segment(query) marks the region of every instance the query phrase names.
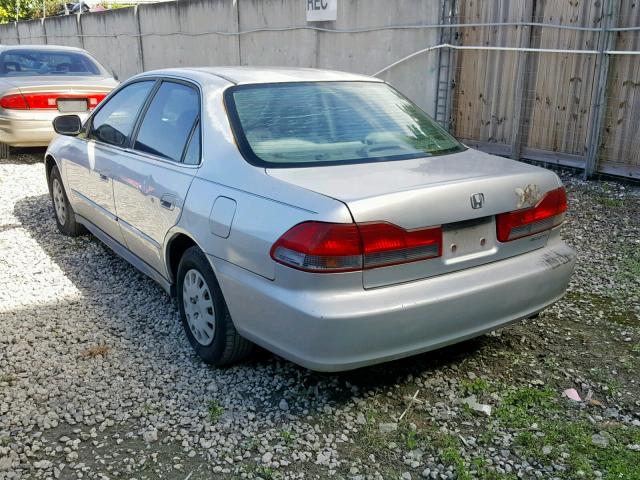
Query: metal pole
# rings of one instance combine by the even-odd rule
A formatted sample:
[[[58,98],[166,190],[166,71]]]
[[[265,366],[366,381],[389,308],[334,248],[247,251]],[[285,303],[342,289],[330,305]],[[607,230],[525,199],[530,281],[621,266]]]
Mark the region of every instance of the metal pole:
[[[604,0],[602,9],[601,30],[599,41],[596,75],[595,79],[597,83],[594,97],[595,101],[590,119],[587,141],[587,153],[585,159],[585,163],[584,178],[586,179],[595,173],[597,166],[597,162],[606,108],[606,93],[608,84],[610,55],[606,52],[611,50],[614,38],[610,28],[615,27],[614,23],[617,19],[620,7],[620,0]]]

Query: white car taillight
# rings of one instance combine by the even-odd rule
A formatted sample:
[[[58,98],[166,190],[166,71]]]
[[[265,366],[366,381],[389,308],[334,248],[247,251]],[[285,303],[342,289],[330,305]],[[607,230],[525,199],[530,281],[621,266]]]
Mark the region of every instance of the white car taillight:
[[[392,224],[383,222],[340,224],[309,221],[296,225],[284,234],[272,247],[271,256],[275,261],[294,268],[310,272],[329,273],[361,270],[412,262],[441,256],[442,244],[442,228],[436,227],[407,230]]]
[[[544,231],[548,230],[559,225],[563,222],[567,206],[567,201],[565,189],[561,186],[560,188],[547,192],[539,202],[533,207],[506,213],[496,215],[497,240],[501,242],[506,242],[532,235]]]

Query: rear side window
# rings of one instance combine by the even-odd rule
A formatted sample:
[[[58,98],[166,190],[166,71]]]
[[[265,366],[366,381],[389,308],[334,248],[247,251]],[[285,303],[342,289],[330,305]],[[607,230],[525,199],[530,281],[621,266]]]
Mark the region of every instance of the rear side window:
[[[133,147],[137,150],[180,162],[200,112],[199,95],[195,88],[179,83],[164,81],[157,91],[144,116]]]
[[[200,163],[201,151],[201,132],[200,125],[199,121],[194,129],[186,151],[183,160],[185,164],[196,165]]]
[[[464,150],[463,146],[430,118],[417,106],[386,84],[374,82],[306,82],[293,83],[245,85],[228,88],[225,93],[225,100],[236,139],[245,158],[252,163],[266,167],[275,166],[281,167],[386,161],[439,155]]]
[[[0,55],[0,77],[32,76],[77,75],[85,76],[104,75],[107,73],[91,58],[82,52],[42,49],[27,50],[21,49],[6,51]]]
[[[139,112],[154,84],[155,80],[137,82],[124,87],[112,96],[93,116],[89,133],[89,137],[119,147],[125,147],[130,137]]]

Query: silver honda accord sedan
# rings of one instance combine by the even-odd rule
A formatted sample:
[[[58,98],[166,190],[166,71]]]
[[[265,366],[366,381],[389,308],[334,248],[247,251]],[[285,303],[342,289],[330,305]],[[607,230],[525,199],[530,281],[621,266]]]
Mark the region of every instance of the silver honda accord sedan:
[[[66,235],[79,235],[86,229],[176,297],[185,333],[199,357],[218,366],[239,361],[257,344],[305,367],[323,371],[345,370],[413,355],[467,339],[536,314],[562,297],[575,266],[575,252],[560,239],[560,228],[568,204],[560,179],[549,170],[471,150],[452,137],[409,100],[379,79],[346,73],[308,69],[222,67],[160,70],[137,75],[115,90],[83,123],[73,114],[54,119],[57,136],[46,151],[46,170],[58,228]]]
[[[55,134],[51,124],[52,120],[62,113],[76,113],[81,116],[86,116],[118,83],[109,72],[84,50],[79,48],[51,45],[20,45],[16,46],[0,46],[0,157],[7,158],[11,146],[47,146]]]

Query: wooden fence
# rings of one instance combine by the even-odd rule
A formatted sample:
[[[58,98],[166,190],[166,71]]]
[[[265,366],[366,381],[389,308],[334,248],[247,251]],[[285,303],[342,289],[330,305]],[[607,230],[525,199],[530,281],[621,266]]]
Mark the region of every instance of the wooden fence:
[[[614,28],[640,26],[640,4],[633,0],[458,0],[458,23],[518,23],[522,25],[467,27],[458,29],[458,43],[463,46],[506,47],[558,50],[582,50],[590,53],[555,53],[532,51],[461,50],[457,52],[452,113],[452,131],[469,144],[494,153],[585,168],[591,173],[598,172],[640,178],[640,136],[637,131],[640,124],[640,55],[605,54],[605,51],[640,50],[640,31],[619,31]],[[554,24],[571,28],[555,28]],[[575,27],[589,27],[585,31]]]

